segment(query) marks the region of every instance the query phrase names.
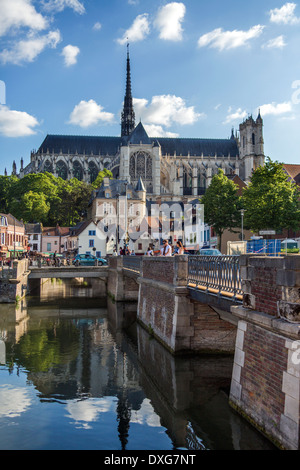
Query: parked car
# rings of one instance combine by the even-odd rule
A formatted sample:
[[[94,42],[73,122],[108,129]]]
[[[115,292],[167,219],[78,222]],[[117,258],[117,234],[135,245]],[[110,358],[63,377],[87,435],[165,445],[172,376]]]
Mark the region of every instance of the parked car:
[[[200,249],[199,252],[200,255],[213,256],[223,256],[221,252],[217,249],[207,248],[203,249]]]
[[[94,266],[96,265],[101,266],[105,266],[108,264],[106,260],[102,258],[94,256],[95,255],[81,254],[77,254],[73,261],[73,265],[78,266]]]

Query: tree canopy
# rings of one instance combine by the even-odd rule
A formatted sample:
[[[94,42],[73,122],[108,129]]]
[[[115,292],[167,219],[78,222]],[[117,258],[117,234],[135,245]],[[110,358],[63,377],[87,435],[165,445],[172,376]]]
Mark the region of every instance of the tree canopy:
[[[298,229],[300,221],[299,190],[298,186],[290,180],[281,163],[275,162],[268,158],[264,166],[258,167],[252,175],[250,184],[244,189],[242,198],[245,211],[245,226],[255,232],[266,229],[271,229],[277,231],[285,229]]]
[[[214,228],[215,231],[219,238],[219,246],[221,246],[221,241],[222,235],[226,229],[231,231],[240,226],[241,214],[240,215],[241,203],[241,199],[238,194],[238,187],[232,180],[228,179],[220,168],[218,174],[213,176],[211,183],[201,201],[204,206],[204,217],[207,224]]]
[[[105,169],[99,172],[97,179],[91,184],[80,181],[75,178],[67,181],[50,173],[29,174],[20,179],[15,176],[0,176],[0,212],[13,214],[17,219],[21,220],[25,223],[36,223],[40,222],[47,226],[55,226],[58,224],[62,226],[73,226],[85,216],[93,190],[100,186],[104,177],[112,178],[112,173]]]

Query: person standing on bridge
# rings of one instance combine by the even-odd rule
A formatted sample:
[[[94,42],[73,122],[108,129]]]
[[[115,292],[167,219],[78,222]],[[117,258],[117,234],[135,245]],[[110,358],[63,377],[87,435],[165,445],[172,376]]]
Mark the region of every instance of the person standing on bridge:
[[[163,247],[161,251],[161,256],[172,256],[172,251],[171,247],[168,242],[168,240],[163,240]]]
[[[176,254],[174,249],[174,254],[183,255],[184,253],[184,249],[183,245],[181,241],[177,241],[176,246]]]

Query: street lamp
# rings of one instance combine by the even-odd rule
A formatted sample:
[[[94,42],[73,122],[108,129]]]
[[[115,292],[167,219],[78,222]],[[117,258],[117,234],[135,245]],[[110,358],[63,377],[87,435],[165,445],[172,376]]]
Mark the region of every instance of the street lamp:
[[[120,195],[118,192],[116,195],[116,249],[118,252],[119,238],[119,199]]]
[[[246,210],[242,209],[239,211],[241,212],[242,226],[241,225],[242,231],[242,241],[244,241],[244,215],[245,211]]]

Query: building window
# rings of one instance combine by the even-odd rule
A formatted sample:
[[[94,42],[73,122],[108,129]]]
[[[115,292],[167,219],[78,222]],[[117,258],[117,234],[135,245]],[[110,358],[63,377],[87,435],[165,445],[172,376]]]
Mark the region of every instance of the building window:
[[[101,258],[101,252],[99,251],[96,252],[96,257],[99,258]]]
[[[89,241],[89,247],[92,247],[90,248],[94,247],[94,240],[92,239],[90,240]]]
[[[89,236],[96,236],[96,231],[94,230],[90,230],[89,232]]]
[[[47,243],[47,251],[50,252],[51,250],[51,243]]]

